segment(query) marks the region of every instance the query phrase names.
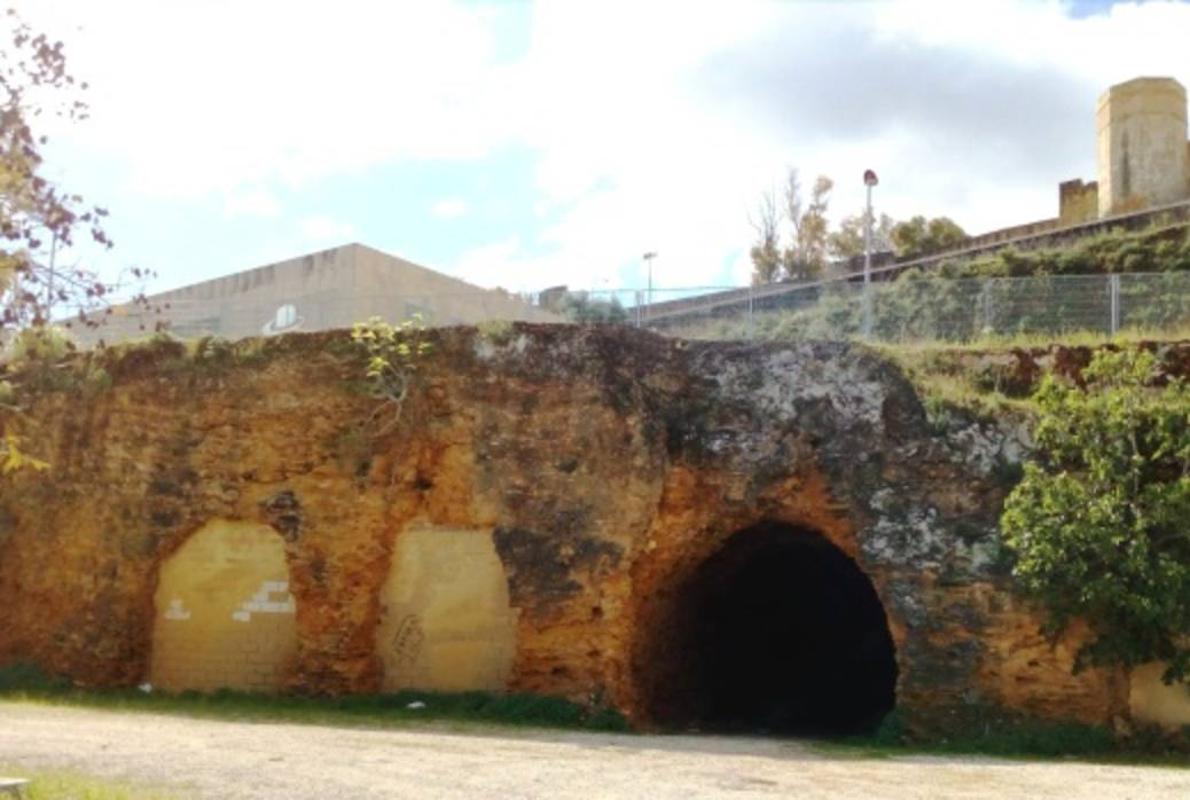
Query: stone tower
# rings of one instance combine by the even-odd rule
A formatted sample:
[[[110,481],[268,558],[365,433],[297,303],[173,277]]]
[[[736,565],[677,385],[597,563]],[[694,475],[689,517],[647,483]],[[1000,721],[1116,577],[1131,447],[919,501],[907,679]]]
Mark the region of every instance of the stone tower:
[[[1187,96],[1184,87],[1175,79],[1142,77],[1113,86],[1099,98],[1097,114],[1098,134],[1098,201],[1100,217],[1181,201],[1190,197],[1190,163],[1187,139]]]

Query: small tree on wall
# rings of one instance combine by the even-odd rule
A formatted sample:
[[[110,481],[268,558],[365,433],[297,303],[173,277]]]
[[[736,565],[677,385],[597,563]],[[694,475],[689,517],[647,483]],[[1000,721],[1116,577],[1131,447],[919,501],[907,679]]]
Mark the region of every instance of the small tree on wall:
[[[421,359],[431,352],[432,346],[426,337],[426,328],[420,315],[416,314],[411,318],[394,326],[377,317],[353,325],[352,340],[366,356],[365,378],[371,395],[380,402],[367,422],[377,424],[376,436],[390,432],[399,422]]]
[[[1145,351],[1098,352],[1083,374],[1086,389],[1047,375],[1035,396],[1042,413],[1036,430],[1037,460],[1025,466],[1024,478],[1007,499],[1001,525],[1007,542],[1018,558],[1014,572],[1024,590],[1048,611],[1047,630],[1056,636],[1078,617],[1088,621],[1095,635],[1077,654],[1075,670],[1102,665],[1133,666],[1158,660],[1167,663],[1164,679],[1169,683],[1190,679],[1190,386],[1178,379],[1156,388],[1157,360]]]

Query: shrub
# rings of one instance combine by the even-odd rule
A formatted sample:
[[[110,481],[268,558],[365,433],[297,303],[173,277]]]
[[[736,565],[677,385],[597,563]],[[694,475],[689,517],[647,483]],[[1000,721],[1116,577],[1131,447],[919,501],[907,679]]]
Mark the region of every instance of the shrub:
[[[1039,601],[1048,612],[1047,631],[1056,636],[1078,617],[1088,621],[1094,635],[1077,653],[1075,671],[1091,665],[1134,665],[1154,661],[1167,662],[1166,682],[1186,681],[1190,662],[1190,387],[1180,379],[1155,387],[1157,362],[1150,353],[1139,351],[1098,352],[1084,372],[1085,389],[1047,375],[1035,396],[1041,415],[1035,432],[1037,459],[1025,465],[1023,479],[1007,499],[1002,524],[1005,541],[1018,557],[1014,572],[1023,591]]]

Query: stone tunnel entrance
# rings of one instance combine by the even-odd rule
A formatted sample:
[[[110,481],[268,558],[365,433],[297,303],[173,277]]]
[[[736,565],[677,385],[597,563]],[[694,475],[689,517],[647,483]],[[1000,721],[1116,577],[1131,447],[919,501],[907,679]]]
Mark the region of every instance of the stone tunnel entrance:
[[[894,705],[897,670],[893,644],[882,605],[869,579],[850,558],[818,533],[779,523],[763,523],[736,533],[658,605],[641,663],[646,664],[642,685],[647,714],[662,726],[819,736],[872,730]]]

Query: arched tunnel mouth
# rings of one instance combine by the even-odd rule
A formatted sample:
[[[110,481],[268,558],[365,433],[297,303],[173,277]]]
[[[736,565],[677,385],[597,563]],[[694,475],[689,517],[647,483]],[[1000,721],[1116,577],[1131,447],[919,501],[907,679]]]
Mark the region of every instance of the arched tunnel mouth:
[[[780,523],[762,523],[740,531],[701,564],[661,605],[643,654],[647,672],[643,695],[649,716],[661,726],[706,730],[809,736],[831,736],[871,732],[894,706],[897,671],[894,646],[882,604],[871,582],[855,562],[818,532]]]

